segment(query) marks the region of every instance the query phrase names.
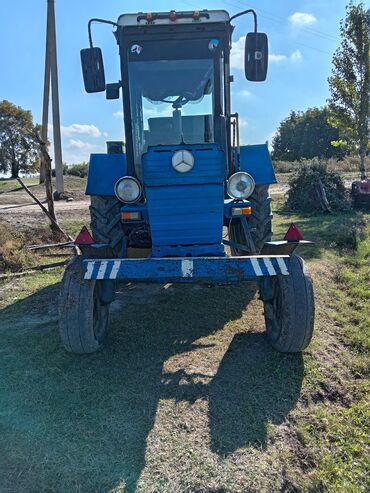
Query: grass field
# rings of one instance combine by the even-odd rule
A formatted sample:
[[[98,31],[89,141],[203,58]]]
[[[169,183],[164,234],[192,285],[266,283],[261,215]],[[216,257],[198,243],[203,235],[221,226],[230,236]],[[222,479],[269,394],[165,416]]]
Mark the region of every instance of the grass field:
[[[0,178],[0,204],[32,202],[32,199],[27,194],[17,180]],[[64,183],[65,189],[76,199],[83,199],[86,185],[86,179],[72,176],[64,176]],[[45,184],[39,184],[38,177],[33,177],[31,178],[24,178],[23,181],[38,198],[42,199],[45,195]],[[55,191],[55,178],[53,178],[53,187]]]
[[[0,283],[1,380],[0,388],[0,491],[12,493],[66,492],[217,493],[335,492],[352,493],[369,491],[369,402],[367,390],[370,312],[369,261],[370,249],[369,216],[359,213],[318,216],[286,215],[275,202],[275,233],[278,238],[293,220],[316,244],[302,250],[314,278],[317,308],[315,337],[304,354],[284,355],[272,350],[265,339],[262,307],[253,285],[211,287],[123,285],[112,310],[109,339],[101,352],[84,357],[67,354],[60,346],[57,331],[56,303],[61,269]],[[76,231],[79,224],[75,221],[64,225]]]

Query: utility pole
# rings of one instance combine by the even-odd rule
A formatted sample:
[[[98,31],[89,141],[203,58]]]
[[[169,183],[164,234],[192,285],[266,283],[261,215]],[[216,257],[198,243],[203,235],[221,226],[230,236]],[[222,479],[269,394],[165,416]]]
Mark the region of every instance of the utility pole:
[[[45,61],[44,84],[42,124],[42,139],[46,144],[48,132],[48,115],[50,91],[50,83],[51,81],[52,103],[53,129],[54,157],[56,181],[56,198],[64,191],[63,168],[61,141],[59,102],[58,75],[57,60],[56,35],[55,14],[55,0],[47,0],[47,25],[46,40]],[[41,165],[40,174],[40,183],[45,182],[45,169]]]

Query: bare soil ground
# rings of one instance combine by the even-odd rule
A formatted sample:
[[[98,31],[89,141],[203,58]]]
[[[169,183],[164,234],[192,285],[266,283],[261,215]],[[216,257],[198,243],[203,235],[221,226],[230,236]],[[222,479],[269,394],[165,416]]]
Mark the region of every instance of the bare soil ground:
[[[26,226],[37,226],[48,223],[45,215],[38,206],[16,180],[0,180],[0,221],[19,227]],[[78,221],[79,220],[89,223],[89,211],[90,199],[85,194],[86,179],[66,176],[65,179],[65,188],[74,200],[69,202],[63,200],[55,202],[55,209],[58,220],[62,223]],[[44,186],[38,184],[37,179],[27,179],[26,183],[39,200],[46,205],[46,198]]]

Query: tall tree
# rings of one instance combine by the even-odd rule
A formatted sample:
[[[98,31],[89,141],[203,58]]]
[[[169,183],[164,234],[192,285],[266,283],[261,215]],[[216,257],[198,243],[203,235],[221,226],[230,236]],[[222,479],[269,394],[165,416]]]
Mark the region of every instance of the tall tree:
[[[341,131],[341,140],[360,155],[360,170],[362,179],[366,177],[365,158],[369,145],[369,119],[370,75],[370,11],[366,12],[363,3],[356,5],[351,1],[346,9],[346,15],[340,26],[341,38],[341,44],[334,54],[332,74],[328,81],[331,94],[329,105],[331,113],[330,122]]]
[[[38,162],[38,145],[35,137],[35,133],[37,126],[34,125],[31,112],[23,109],[6,100],[0,101],[0,171],[6,173],[10,172],[12,178],[17,178],[21,171],[28,172],[36,170]]]
[[[273,140],[273,155],[274,159],[291,161],[299,160],[303,158],[310,159],[317,157],[321,158],[340,157],[343,155],[343,149],[333,147],[332,142],[338,140],[339,132],[328,123],[329,111],[326,107],[323,108],[311,108],[303,112],[296,112],[292,111],[288,117],[280,123],[279,127]]]

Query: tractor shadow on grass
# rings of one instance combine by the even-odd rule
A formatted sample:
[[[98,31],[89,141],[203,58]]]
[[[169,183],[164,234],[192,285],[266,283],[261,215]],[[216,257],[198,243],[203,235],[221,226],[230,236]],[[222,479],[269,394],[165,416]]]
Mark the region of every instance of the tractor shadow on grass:
[[[0,475],[3,479],[3,487],[13,492],[46,490],[51,491],[114,491],[135,492],[142,472],[146,465],[147,441],[151,432],[165,434],[166,428],[153,430],[159,401],[167,400],[194,402],[198,399],[208,400],[211,451],[223,456],[241,447],[265,447],[268,422],[280,423],[295,405],[299,395],[303,374],[302,356],[282,355],[271,349],[262,333],[237,333],[223,357],[215,376],[188,374],[182,369],[172,372],[164,371],[164,364],[171,358],[206,348],[209,342],[198,340],[218,333],[227,322],[238,319],[255,294],[255,289],[233,286],[205,287],[178,286],[153,292],[135,285],[124,287],[112,316],[109,338],[103,350],[91,355],[82,356],[70,355],[61,348],[56,329],[55,314],[45,321],[45,315],[53,310],[50,299],[55,299],[56,286],[43,289],[25,300],[17,302],[0,314],[0,332],[2,336],[2,352],[1,375],[4,391],[0,391],[3,412],[1,421],[0,450],[5,451],[0,462]]]
[[[263,333],[240,333],[235,335],[220,365],[218,372],[210,384],[209,399],[209,407],[212,450],[222,455],[226,455],[241,447],[254,446],[259,448],[267,446],[267,427],[269,423],[276,424],[282,424],[290,410],[294,408],[299,398],[304,370],[302,354],[281,354],[271,348]]]

